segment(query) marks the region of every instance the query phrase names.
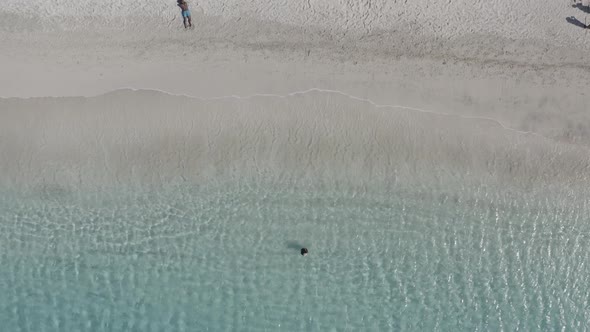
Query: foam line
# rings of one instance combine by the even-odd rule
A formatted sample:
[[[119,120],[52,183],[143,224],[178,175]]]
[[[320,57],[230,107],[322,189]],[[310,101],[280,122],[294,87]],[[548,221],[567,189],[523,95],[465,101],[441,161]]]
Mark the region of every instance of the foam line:
[[[486,121],[493,122],[505,130],[524,135],[534,135],[549,140],[554,141],[554,139],[532,131],[523,131],[506,125],[496,119],[488,117],[462,115],[436,111],[401,105],[387,104],[379,104],[367,98],[362,98],[337,90],[317,88],[312,88],[305,90],[296,91],[284,94],[258,93],[244,96],[236,95],[229,95],[213,97],[202,97],[183,94],[176,94],[157,89],[141,89],[126,87],[114,90],[115,91],[121,90],[144,91],[155,91],[167,94],[173,96],[178,96],[201,100],[203,101],[220,100],[235,99],[242,100],[260,97],[285,98],[315,92],[336,94],[350,98],[350,99],[368,103],[377,108],[387,108],[408,110],[417,112],[437,115],[442,116],[454,117],[462,119]]]

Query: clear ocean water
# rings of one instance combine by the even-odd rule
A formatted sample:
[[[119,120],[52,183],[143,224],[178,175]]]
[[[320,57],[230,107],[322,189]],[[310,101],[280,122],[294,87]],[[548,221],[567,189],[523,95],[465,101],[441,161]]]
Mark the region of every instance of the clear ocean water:
[[[364,190],[329,186],[303,187],[256,183],[236,183],[216,186],[176,185],[152,190],[139,187],[96,192],[49,190],[31,195],[6,191],[0,197],[0,318],[3,331],[459,331],[581,331],[589,328],[590,315],[589,258],[590,215],[587,203],[564,199],[533,200],[484,188],[464,188],[446,192],[392,187],[386,190]],[[304,258],[298,252],[303,245],[311,252]]]

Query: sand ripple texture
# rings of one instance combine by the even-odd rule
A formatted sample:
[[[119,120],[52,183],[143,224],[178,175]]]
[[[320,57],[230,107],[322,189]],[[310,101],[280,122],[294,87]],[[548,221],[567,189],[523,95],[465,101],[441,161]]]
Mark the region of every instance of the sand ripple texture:
[[[583,22],[585,13],[571,6],[576,3],[569,0],[555,1],[524,0],[520,1],[488,0],[449,0],[445,1],[409,0],[312,0],[290,1],[260,0],[247,1],[231,0],[221,1],[211,0],[189,1],[195,13],[232,20],[248,18],[300,27],[319,28],[329,34],[345,32],[365,34],[378,31],[405,30],[448,38],[471,34],[488,35],[498,35],[508,38],[549,40],[559,42],[567,41],[572,43],[588,45],[588,39],[576,33],[576,27],[567,22],[565,18],[576,15]],[[110,0],[99,1],[85,0],[58,0],[54,1],[36,0],[29,1],[25,7],[17,0],[4,0],[0,8],[4,13],[21,14],[42,19],[59,20],[69,17],[79,17],[79,27],[86,25],[85,18],[102,18],[107,20],[124,18],[129,19],[140,17],[162,18],[165,23],[179,14],[173,1],[146,0],[139,3]]]

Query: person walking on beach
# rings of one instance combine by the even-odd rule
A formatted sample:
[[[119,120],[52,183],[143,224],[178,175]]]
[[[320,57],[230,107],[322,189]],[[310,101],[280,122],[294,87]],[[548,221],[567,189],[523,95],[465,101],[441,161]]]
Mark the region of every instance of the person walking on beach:
[[[188,6],[188,3],[184,0],[177,0],[177,4],[181,9],[181,13],[183,18],[183,22],[185,29],[188,27],[192,27],[191,16]]]

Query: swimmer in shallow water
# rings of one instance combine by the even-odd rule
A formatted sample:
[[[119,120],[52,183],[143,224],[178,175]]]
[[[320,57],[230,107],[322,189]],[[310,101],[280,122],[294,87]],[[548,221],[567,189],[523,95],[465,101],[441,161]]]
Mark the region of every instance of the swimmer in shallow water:
[[[306,248],[302,248],[301,250],[301,254],[302,256],[306,256],[308,253],[308,249]]]

